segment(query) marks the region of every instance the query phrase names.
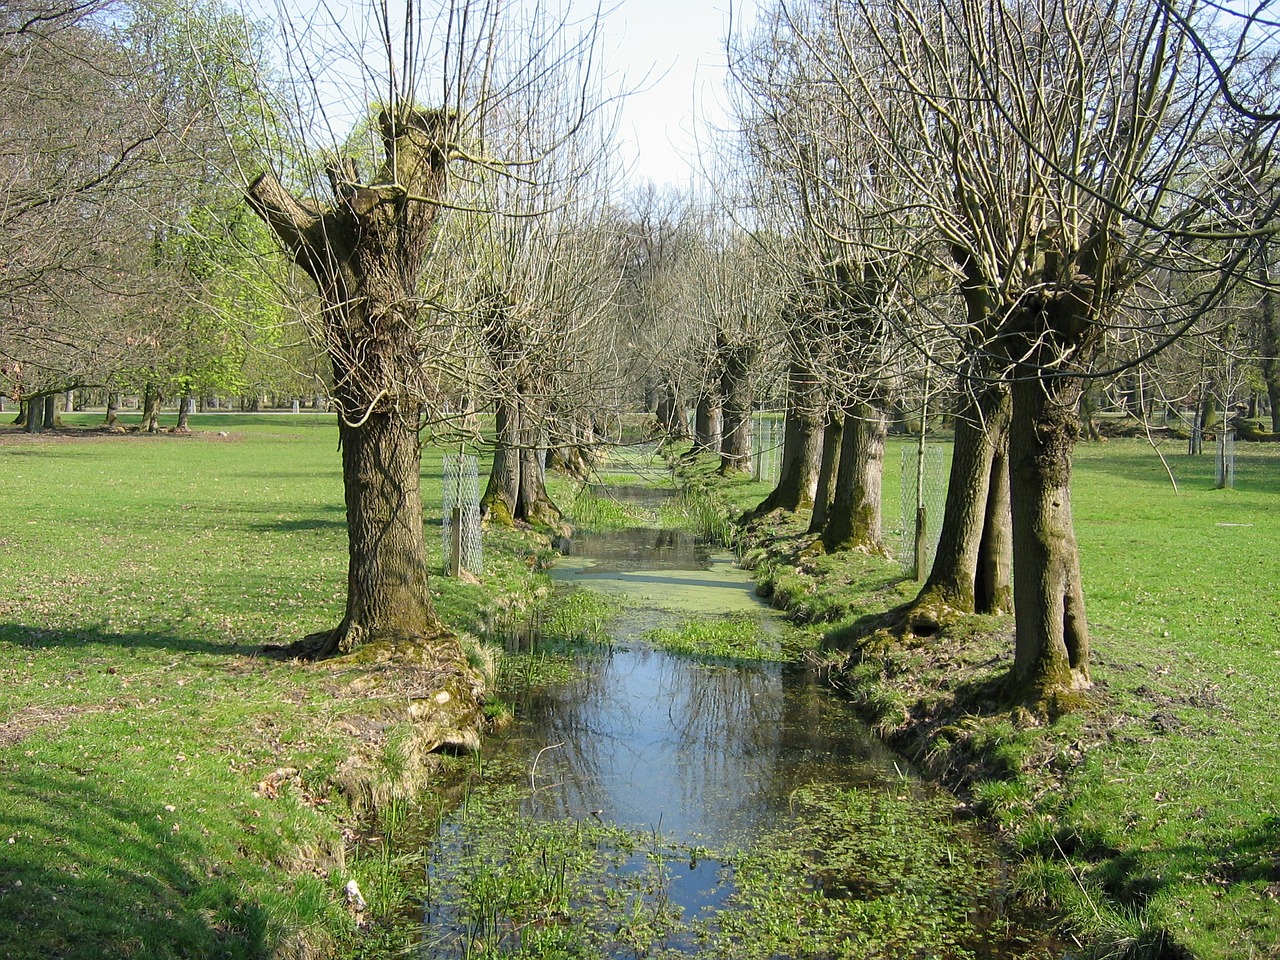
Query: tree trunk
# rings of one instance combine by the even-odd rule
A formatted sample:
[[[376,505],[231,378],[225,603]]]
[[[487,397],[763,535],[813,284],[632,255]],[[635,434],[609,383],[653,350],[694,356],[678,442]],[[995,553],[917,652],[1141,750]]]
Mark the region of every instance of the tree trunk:
[[[104,424],[109,427],[117,425],[119,410],[119,394],[113,391],[108,393],[107,403]]]
[[[543,449],[543,418],[538,416],[530,401],[523,397],[520,409],[519,494],[514,518],[531,524],[549,526],[557,524],[563,515],[551,499],[546,489]]]
[[[140,428],[143,432],[156,433],[159,429],[159,418],[161,399],[159,391],[154,384],[148,383],[145,388],[143,400],[142,418]]]
[[[695,415],[695,445],[700,451],[718,452],[721,446],[723,430],[723,411],[719,394],[709,386],[698,400]]]
[[[328,170],[334,203],[325,209],[291,195],[271,172],[264,174],[249,187],[247,201],[317,286],[322,302],[323,345],[328,352],[334,375],[333,399],[338,413],[348,525],[349,570],[346,614],[338,628],[309,637],[314,657],[349,651],[366,642],[384,640],[396,643],[440,638],[442,631],[429,598],[421,504],[419,427],[427,390],[422,378],[417,316],[420,303],[418,279],[431,242],[432,228],[444,192],[450,121],[445,111],[385,110],[377,119],[383,142],[384,165],[365,185],[351,161],[339,161]]]
[[[517,403],[503,399],[497,403],[495,414],[495,449],[487,486],[481,501],[481,516],[488,517],[505,526],[510,526],[516,518],[516,510],[520,492],[520,458],[519,454],[520,430]]]
[[[834,498],[838,476],[841,442],[843,434],[843,416],[836,411],[829,411],[824,424],[822,438],[821,456],[810,525],[807,531],[810,534],[820,534],[826,525]]]
[[[1081,386],[1079,377],[1039,378],[1037,369],[1019,369],[1012,388],[1013,408],[1010,432],[1010,462],[1016,639],[1012,684],[1015,697],[1038,706],[1062,694],[1084,690],[1090,686],[1088,629],[1071,507],[1071,459],[1079,428],[1075,410]]]
[[[965,407],[956,417],[952,459],[937,551],[929,576],[912,606],[916,608],[940,603],[956,613],[993,613],[1008,609],[1009,596],[1001,596],[1001,582],[1007,590],[1009,581],[1007,451],[1011,399],[1007,384],[989,384],[980,394],[967,400]]]
[[[38,396],[33,397],[29,396],[20,403],[19,421],[24,427],[25,432],[32,434],[42,432],[43,428],[43,398]]]
[[[175,429],[180,433],[190,433],[189,422],[190,409],[192,405],[192,398],[190,394],[184,394],[179,401],[178,416]]]
[[[664,383],[660,389],[656,415],[662,432],[670,439],[677,440],[688,438],[689,432],[684,406],[680,399],[678,387],[671,383]]]
[[[717,350],[721,365],[721,393],[724,399],[720,473],[750,472],[752,463],[752,415],[754,403],[752,372],[759,348],[749,343],[732,344],[721,337]]]
[[[823,432],[822,415],[826,404],[820,382],[810,367],[800,360],[794,360],[791,367],[788,410],[785,419],[781,471],[777,486],[754,511],[758,515],[777,509],[792,511],[813,507],[817,490],[822,454]]]
[[[525,392],[521,391],[515,400],[499,402],[496,414],[496,446],[489,479],[481,504],[482,514],[507,527],[516,521],[539,525],[555,526],[562,518],[562,513],[550,498],[545,486],[544,459],[541,455],[541,419],[531,413]]]
[[[43,429],[52,430],[56,428],[57,424],[57,398],[55,394],[48,394],[43,399],[43,408],[41,412],[42,422]]]
[[[392,641],[433,639],[441,630],[429,595],[423,531],[420,480],[420,447],[416,415],[389,410],[371,414],[359,427],[340,420],[339,424],[348,533],[349,560],[346,614],[340,626],[327,637],[326,649],[320,655],[350,652],[367,640]]]
[[[886,554],[882,538],[881,500],[885,440],[887,432],[887,414],[881,403],[856,402],[846,406],[835,496],[822,535],[822,542],[828,552],[847,549],[858,549],[879,554]]]
[[[985,524],[978,556],[977,575],[974,588],[975,612],[987,614],[1007,613],[1013,610],[1011,503],[1007,430],[1004,442],[997,447],[992,458]]]

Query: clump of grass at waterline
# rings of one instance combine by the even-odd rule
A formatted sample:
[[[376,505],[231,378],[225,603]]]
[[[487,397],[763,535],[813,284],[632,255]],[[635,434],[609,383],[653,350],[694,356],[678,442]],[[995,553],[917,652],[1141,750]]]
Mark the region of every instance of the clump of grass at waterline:
[[[368,710],[331,670],[262,660],[254,654],[264,643],[287,643],[341,618],[345,587],[346,542],[335,428],[330,416],[194,416],[192,436],[82,436],[70,430],[31,438],[6,432],[0,450],[6,482],[0,490],[5,560],[0,573],[0,953],[8,958],[320,955],[347,952],[365,933],[357,924],[382,912],[380,857],[363,856],[361,839],[375,829],[334,785]],[[436,577],[432,584],[439,611],[456,631],[474,630],[497,591],[527,589],[526,542],[486,535],[486,587]],[[405,770],[408,729],[386,728],[368,774],[392,784]],[[439,522],[439,466],[428,452],[423,474],[429,525]],[[345,887],[350,879],[365,893],[363,917]]]
[[[1235,489],[1217,490],[1213,456],[1186,457],[1176,445],[1164,451],[1180,487],[1176,496],[1160,461],[1148,445],[1132,440],[1078,446],[1073,497],[1093,644],[1093,706],[1049,722],[1001,707],[999,681],[1008,669],[1013,639],[1009,622],[981,618],[908,648],[883,646],[844,678],[881,732],[952,783],[968,783],[975,807],[998,823],[1019,866],[1016,878],[1026,897],[1055,911],[1068,931],[1108,956],[1157,958],[1191,955],[1204,960],[1280,957],[1280,779],[1274,775],[1280,728],[1275,691],[1280,689],[1280,607],[1276,604],[1275,544],[1280,542],[1280,450],[1268,444],[1237,444]],[[754,553],[759,571],[785,605],[838,631],[853,631],[914,594],[893,564],[851,554],[813,560],[799,557],[800,533],[776,536],[775,543]],[[741,511],[753,505],[738,486],[716,490]]]
[[[1041,946],[993,933],[977,892],[995,886],[994,866],[983,859],[968,830],[953,819],[950,799],[928,795],[909,782],[846,789],[832,784],[811,784],[792,795],[794,819],[735,850],[719,850],[668,841],[660,833],[631,831],[591,816],[538,819],[536,769],[528,774],[532,786],[504,786],[478,781],[443,828],[431,855],[421,895],[426,905],[428,950],[470,957],[574,957],[705,955],[744,960],[838,955],[856,960],[927,955],[952,960],[971,957],[976,946],[999,941],[1023,960],[1046,960],[1051,954]],[[720,866],[712,889],[699,891],[713,907],[684,913],[676,887],[688,885],[688,871],[709,861]]]

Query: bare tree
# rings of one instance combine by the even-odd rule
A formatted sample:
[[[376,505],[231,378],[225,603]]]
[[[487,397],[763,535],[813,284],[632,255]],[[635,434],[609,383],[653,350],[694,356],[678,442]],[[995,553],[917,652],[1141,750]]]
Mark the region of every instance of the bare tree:
[[[1200,15],[1179,5],[1113,4],[1051,0],[1014,4],[959,3],[943,6],[896,0],[852,4],[840,32],[847,42],[870,43],[877,69],[856,71],[845,82],[850,104],[872,103],[886,87],[907,92],[915,106],[890,126],[865,109],[893,172],[930,216],[940,268],[950,272],[969,310],[959,331],[976,402],[1007,379],[1013,404],[1009,427],[1016,654],[1011,687],[1019,698],[1039,704],[1089,686],[1089,638],[1070,499],[1071,452],[1078,430],[1075,407],[1107,339],[1140,327],[1162,345],[1178,340],[1225,287],[1219,264],[1240,262],[1251,230],[1222,220],[1221,184],[1242,174],[1222,144],[1222,89],[1188,18]],[[1173,273],[1189,279],[1177,285],[1152,284],[1151,277]]]
[[[576,63],[583,49],[570,43],[561,55],[543,61],[528,52],[550,42],[563,24],[505,20],[498,2],[461,0],[444,5],[433,22],[416,3],[406,2],[403,31],[385,6],[375,10],[381,57],[358,60],[369,70],[380,109],[371,130],[376,168],[362,172],[352,152],[304,155],[309,165],[289,178],[270,168],[248,187],[249,206],[269,225],[293,260],[314,281],[322,302],[316,336],[330,357],[342,450],[350,558],[346,615],[335,629],[307,638],[316,655],[348,651],[371,640],[436,642],[443,632],[428,594],[420,488],[420,427],[437,394],[430,366],[446,358],[423,354],[424,267],[433,250],[439,213],[454,204],[453,169],[458,163],[519,178],[528,159],[555,151],[566,128],[533,132],[546,138],[511,162],[490,150],[489,136],[505,110],[529,105],[519,94],[551,81],[565,62]],[[419,97],[432,76],[442,83],[437,106],[423,107]],[[311,198],[321,182],[327,182],[327,200]],[[288,188],[287,182],[302,184],[304,193]]]

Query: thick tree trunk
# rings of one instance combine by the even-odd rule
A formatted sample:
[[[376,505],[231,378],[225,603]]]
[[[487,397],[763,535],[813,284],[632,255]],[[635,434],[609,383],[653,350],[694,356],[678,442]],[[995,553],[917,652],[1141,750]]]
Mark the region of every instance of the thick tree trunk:
[[[858,549],[880,554],[886,553],[883,542],[881,500],[885,441],[887,432],[887,416],[883,404],[857,401],[845,407],[838,476],[834,500],[822,534],[823,545],[827,551]]]
[[[562,519],[562,513],[550,498],[545,486],[544,459],[541,453],[541,419],[531,415],[522,396],[516,400],[499,402],[496,412],[496,446],[489,479],[481,504],[482,515],[508,526],[517,521],[540,525],[554,525]]]
[[[516,510],[520,492],[520,458],[519,453],[520,433],[519,416],[516,402],[500,400],[495,409],[495,449],[487,486],[481,501],[481,514],[505,526],[510,526],[516,517]]]
[[[807,533],[812,534],[820,534],[825,526],[830,513],[835,494],[843,432],[843,416],[837,412],[829,411],[823,426],[821,456],[810,524]]]
[[[159,420],[161,397],[159,390],[154,385],[149,383],[145,388],[143,400],[142,417],[140,428],[143,432],[154,433],[159,432]]]
[[[723,432],[723,411],[720,396],[709,387],[698,400],[695,415],[695,442],[696,448],[703,451],[716,452],[720,450]]]
[[[184,394],[179,401],[178,416],[175,429],[180,433],[190,433],[189,422],[190,409],[192,405],[192,397],[188,394]]]
[[[31,434],[43,432],[43,397],[28,397],[21,402],[18,422],[23,425],[25,432]]]
[[[395,643],[439,637],[442,633],[428,594],[420,486],[419,420],[427,391],[422,379],[417,319],[419,304],[418,278],[430,245],[432,228],[444,190],[450,120],[445,112],[403,109],[378,116],[385,161],[365,184],[351,161],[340,161],[328,170],[334,203],[324,208],[292,196],[272,173],[264,174],[249,187],[248,201],[300,267],[315,281],[322,301],[323,341],[331,362],[342,449],[343,480],[347,506],[349,560],[347,610],[337,629],[308,638],[317,648],[306,652],[322,656],[379,640]],[[459,656],[454,643],[447,655]]]
[[[1022,701],[1039,705],[1064,693],[1084,690],[1090,686],[1088,629],[1071,507],[1071,457],[1079,429],[1075,409],[1082,383],[1078,377],[1039,378],[1035,369],[1022,369],[1012,385],[1013,408],[1010,432],[1010,462],[1016,639],[1013,694]]]
[[[723,339],[717,348],[722,370],[721,393],[724,399],[722,432],[720,473],[750,472],[752,464],[752,416],[754,401],[752,374],[759,348],[752,344],[731,344]]]
[[[339,421],[349,548],[347,603],[344,620],[328,637],[318,656],[349,652],[367,641],[421,641],[434,639],[442,632],[428,590],[420,483],[420,448],[416,410],[374,412],[358,427]]]
[[[106,412],[104,422],[105,426],[114,426],[118,423],[119,405],[119,394],[113,391],[108,393]]]
[[[43,429],[52,430],[56,428],[57,424],[57,414],[56,410],[57,402],[57,398],[55,394],[48,394],[43,399],[43,408],[41,412]]]
[[[939,604],[956,613],[991,613],[1009,610],[1009,529],[1007,467],[1008,428],[1012,402],[1007,384],[991,384],[975,397],[970,398],[956,418],[952,461],[937,551],[932,568],[913,606],[917,608]]]
[[[515,514],[516,519],[536,525],[553,526],[561,520],[562,514],[546,491],[542,434],[543,426],[542,418],[536,415],[529,403],[525,402],[521,406],[519,466],[519,494]]]
[[[789,403],[785,419],[781,471],[777,486],[755,510],[756,515],[779,509],[794,511],[814,506],[822,458],[824,397],[820,381],[808,365],[798,360],[792,363],[789,381]]]

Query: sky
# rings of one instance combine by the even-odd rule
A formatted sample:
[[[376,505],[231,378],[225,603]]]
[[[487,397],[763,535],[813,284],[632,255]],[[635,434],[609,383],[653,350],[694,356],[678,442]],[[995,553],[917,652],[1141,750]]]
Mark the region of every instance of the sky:
[[[603,43],[607,75],[626,75],[628,87],[639,87],[623,102],[619,133],[621,158],[632,160],[631,180],[651,180],[660,185],[687,186],[695,170],[697,144],[705,141],[708,130],[724,124],[726,64],[723,41],[729,31],[731,13],[735,34],[754,23],[757,6],[755,0],[733,0],[731,12],[729,0],[617,0],[604,8]],[[574,8],[592,9],[588,0],[574,0]]]
[[[711,129],[724,124],[726,58],[723,44],[731,26],[736,34],[755,22],[758,0],[601,0],[603,73],[606,89],[630,91],[621,104],[617,158],[626,166],[629,183],[652,181],[659,186],[688,187],[697,170],[696,153]],[[276,16],[286,18],[293,30],[303,34],[340,20],[345,39],[368,34],[368,25],[356,22],[368,5],[360,0],[277,0]],[[551,9],[565,3],[570,22],[588,19],[596,11],[596,0],[542,0]],[[331,103],[330,117],[340,126],[339,116],[361,112],[361,96],[345,104]],[[320,83],[337,97],[344,84],[336,77]]]

